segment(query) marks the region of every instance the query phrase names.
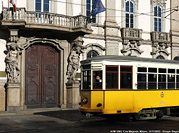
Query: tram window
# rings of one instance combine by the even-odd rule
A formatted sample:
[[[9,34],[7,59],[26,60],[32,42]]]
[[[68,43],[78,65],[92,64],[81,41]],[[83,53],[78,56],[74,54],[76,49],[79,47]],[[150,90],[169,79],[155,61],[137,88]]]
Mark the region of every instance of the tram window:
[[[102,71],[94,71],[93,74],[93,89],[102,89]]]
[[[166,69],[160,68],[159,69],[159,73],[166,73]]]
[[[120,68],[121,72],[130,72],[131,74],[132,70],[132,67],[126,66],[121,66],[121,70]]]
[[[176,84],[176,88],[179,89],[179,75],[177,75],[177,77],[176,81],[177,79]]]
[[[143,67],[138,67],[138,72],[147,72],[147,68]]]
[[[91,71],[89,70],[85,70],[87,71],[83,71],[83,90],[89,90],[91,87]]]
[[[106,89],[118,89],[118,66],[106,66]]]
[[[137,89],[146,89],[146,74],[138,74],[137,77]]]
[[[157,72],[157,68],[149,68],[149,72],[155,72],[156,73]]]
[[[175,73],[175,69],[168,69],[168,73]]]
[[[148,74],[148,89],[156,89],[157,77],[157,75],[155,74]]]
[[[120,68],[121,72],[120,70],[120,75],[121,83],[120,81],[121,89],[132,89],[132,67],[130,66],[121,66]]]
[[[173,74],[169,74],[168,77],[168,89],[175,89],[175,75]]]
[[[82,68],[85,69],[90,69],[91,67],[91,65],[83,65]]]
[[[166,75],[163,74],[159,74],[158,77],[158,89],[166,89]]]
[[[179,74],[179,69],[177,69],[177,74]]]

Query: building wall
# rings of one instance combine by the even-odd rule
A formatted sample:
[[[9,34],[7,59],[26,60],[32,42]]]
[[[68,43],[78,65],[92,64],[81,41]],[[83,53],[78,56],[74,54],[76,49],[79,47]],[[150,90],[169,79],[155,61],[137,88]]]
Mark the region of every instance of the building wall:
[[[121,32],[123,27],[125,30],[125,0],[102,0],[103,5],[106,7],[106,11],[96,15],[97,23],[90,23],[93,33],[91,34],[87,34],[83,36],[83,40],[84,52],[81,56],[81,60],[87,59],[87,53],[92,50],[94,50],[100,55],[126,55],[121,51],[123,51],[127,40],[131,47],[135,45],[129,43],[133,42],[138,45],[136,49],[142,53],[133,54],[141,57],[156,58],[159,52],[155,55],[155,51],[159,50],[154,46],[155,40],[152,40],[150,33],[154,31],[153,20],[153,7],[157,2],[163,6],[164,11],[174,7],[179,4],[176,0],[171,1],[174,3],[170,4],[171,0],[134,0],[135,4],[135,16],[134,29],[138,31],[139,29],[142,32],[141,37],[137,37],[137,41],[133,38],[125,40]],[[53,13],[67,15],[69,16],[86,15],[86,5],[85,0],[51,0],[50,3],[50,12]],[[164,17],[169,13],[163,13],[163,28],[162,32],[169,33],[171,29],[173,34],[172,41],[173,41],[172,58],[179,55],[178,51],[179,49],[178,41],[179,39],[179,27],[178,22],[174,21],[170,21],[170,15],[165,19]],[[5,92],[4,85],[6,81],[6,76],[4,73],[5,69],[5,65],[4,61],[5,57],[4,50],[6,50],[6,41],[0,39],[0,102],[0,111],[4,110],[5,104]],[[66,105],[68,96],[66,86],[67,79],[65,74],[67,70],[67,61],[68,55],[66,54],[64,58],[65,65],[64,66],[64,82],[60,93],[64,95],[61,98],[62,103],[60,104]],[[17,7],[24,7],[28,11],[35,11],[35,0],[15,0]],[[25,73],[22,72],[21,78],[22,82],[21,95],[20,93],[21,98],[20,105],[24,107],[25,87],[24,89],[25,83],[24,79]],[[0,11],[2,11],[2,7],[9,7],[13,6],[9,3],[9,0],[0,0]],[[171,54],[171,50],[170,46],[165,48],[160,51],[165,50],[169,52],[165,59],[170,59]],[[70,45],[66,41],[64,44],[65,49],[69,49],[63,53],[70,53]],[[175,12],[171,15],[176,20],[179,12]],[[22,65],[23,69],[22,71],[26,70],[24,65]],[[158,47],[159,42],[156,42]],[[135,52],[130,49],[129,51]],[[164,44],[165,46],[168,42]],[[23,56],[23,61],[25,60]],[[78,72],[80,73],[80,69]],[[6,35],[9,36],[9,34]]]

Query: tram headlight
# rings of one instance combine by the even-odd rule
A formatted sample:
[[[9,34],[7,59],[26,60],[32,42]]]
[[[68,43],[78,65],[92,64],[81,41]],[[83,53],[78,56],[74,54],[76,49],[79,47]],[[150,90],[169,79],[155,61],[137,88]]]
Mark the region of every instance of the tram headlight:
[[[88,98],[86,97],[82,99],[82,103],[85,104],[89,103],[88,102]]]

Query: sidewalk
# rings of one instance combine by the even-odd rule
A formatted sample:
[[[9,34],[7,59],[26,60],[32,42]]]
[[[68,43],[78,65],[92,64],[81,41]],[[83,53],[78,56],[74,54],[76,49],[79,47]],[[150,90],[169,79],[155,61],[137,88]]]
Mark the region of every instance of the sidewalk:
[[[0,117],[7,116],[11,116],[26,115],[33,115],[35,113],[45,112],[54,111],[60,111],[64,110],[62,111],[69,110],[77,110],[79,109],[67,108],[61,108],[55,107],[53,108],[41,108],[29,109],[21,111],[14,112],[4,111],[0,112]]]

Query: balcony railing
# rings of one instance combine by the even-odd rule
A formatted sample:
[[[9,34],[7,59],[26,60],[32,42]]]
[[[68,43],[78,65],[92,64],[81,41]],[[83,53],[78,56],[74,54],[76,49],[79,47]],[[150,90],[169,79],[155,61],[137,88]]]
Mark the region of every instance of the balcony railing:
[[[121,35],[123,39],[134,40],[142,40],[142,30],[140,29],[126,28],[122,28],[121,31]]]
[[[88,30],[91,30],[90,26],[89,28],[87,17],[82,15],[74,16],[69,16],[58,14],[42,12],[28,11],[25,10],[25,8],[17,8],[17,11],[13,14],[11,9],[9,8],[3,8],[2,16],[1,21],[5,23],[13,21],[14,23],[16,22],[20,22],[20,21],[25,23],[26,25],[31,24],[38,24],[48,26],[52,26],[66,28],[71,28],[72,30],[75,29],[80,28],[84,28]]]
[[[151,38],[153,42],[165,42],[163,43],[167,42],[166,43],[170,42],[170,38],[169,33],[161,32],[152,32],[151,34]]]

